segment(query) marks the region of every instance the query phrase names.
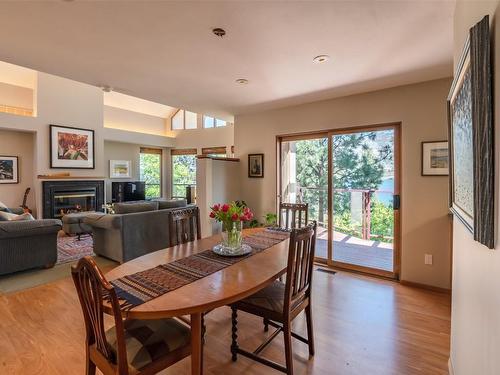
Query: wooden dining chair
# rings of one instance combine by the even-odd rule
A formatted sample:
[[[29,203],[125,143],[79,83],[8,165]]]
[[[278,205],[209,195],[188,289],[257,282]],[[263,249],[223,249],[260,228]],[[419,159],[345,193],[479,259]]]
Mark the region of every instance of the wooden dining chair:
[[[279,225],[281,228],[288,229],[300,228],[308,225],[308,203],[280,203],[279,214]]]
[[[314,356],[314,346],[311,295],[312,279],[316,237],[316,221],[307,226],[299,229],[292,229],[291,233],[288,258],[286,283],[276,280],[273,284],[246,298],[231,305],[232,313],[232,339],[231,352],[233,361],[237,361],[237,353],[290,375],[293,374],[292,346],[291,339],[293,337],[307,344],[309,348],[309,355]],[[275,332],[270,335],[267,340],[254,351],[250,352],[240,348],[237,341],[237,310],[240,310],[255,315],[267,320],[268,324],[276,328]],[[260,356],[260,353],[281,331],[284,335],[286,367]],[[307,328],[307,339],[291,331],[291,322],[305,309]]]
[[[143,320],[133,319],[123,319],[114,287],[107,281],[94,261],[91,257],[83,257],[76,265],[72,266],[72,275],[83,313],[86,331],[86,375],[92,375],[96,374],[96,367],[105,375],[154,374],[172,365],[191,354],[190,337],[190,328],[174,319]],[[104,296],[111,309],[115,326],[105,331],[104,322]]]
[[[170,246],[174,246],[193,241],[197,239],[201,239],[200,218],[199,208],[195,206],[173,210],[170,215]]]

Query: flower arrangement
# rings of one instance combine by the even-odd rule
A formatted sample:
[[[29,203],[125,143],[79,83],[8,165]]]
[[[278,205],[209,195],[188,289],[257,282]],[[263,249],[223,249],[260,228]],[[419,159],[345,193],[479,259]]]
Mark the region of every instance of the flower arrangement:
[[[217,221],[222,223],[225,228],[231,228],[233,222],[246,222],[252,220],[254,215],[250,209],[246,205],[239,202],[232,202],[230,203],[220,204],[216,204],[211,207],[211,211],[209,216]]]
[[[242,223],[251,221],[254,216],[251,210],[246,205],[244,202],[235,201],[223,204],[216,204],[212,206],[209,216],[217,221],[222,223],[222,242],[225,247],[234,250],[240,248],[242,243]]]

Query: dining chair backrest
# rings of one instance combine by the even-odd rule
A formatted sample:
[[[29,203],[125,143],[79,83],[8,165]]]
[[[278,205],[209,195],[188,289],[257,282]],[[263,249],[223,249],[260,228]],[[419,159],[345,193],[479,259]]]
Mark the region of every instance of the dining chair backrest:
[[[300,228],[308,225],[308,203],[280,203],[279,216],[279,225],[281,228],[288,229]]]
[[[195,206],[173,210],[170,216],[170,246],[173,246],[193,241],[197,239],[201,239],[200,217],[199,208]]]
[[[289,313],[291,309],[299,305],[301,301],[310,297],[310,293],[312,278],[315,253],[316,232],[317,228],[316,220],[310,224],[301,228],[291,230],[286,278],[284,312],[285,314]]]
[[[99,354],[108,362],[114,366],[118,364],[118,373],[127,375],[128,371],[124,327],[121,315],[119,302],[114,289],[112,285],[107,281],[95,262],[91,257],[87,256],[80,259],[78,263],[71,268],[72,276],[77,292],[83,313],[86,331],[86,340],[87,350],[94,344]],[[104,326],[104,293],[109,301],[113,314],[116,332],[117,346],[116,354],[112,349],[106,338]]]

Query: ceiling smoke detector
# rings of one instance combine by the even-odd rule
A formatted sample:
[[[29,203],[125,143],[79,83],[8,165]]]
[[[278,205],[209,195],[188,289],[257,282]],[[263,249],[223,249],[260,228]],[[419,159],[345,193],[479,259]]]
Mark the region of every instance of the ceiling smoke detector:
[[[213,34],[221,38],[222,38],[226,35],[226,31],[224,29],[220,28],[215,28],[213,29],[212,30]]]
[[[313,62],[319,64],[326,62],[330,59],[330,56],[328,55],[319,55],[313,58]]]
[[[237,84],[244,85],[248,84],[250,82],[246,79],[242,78],[238,79],[235,80],[235,81]]]

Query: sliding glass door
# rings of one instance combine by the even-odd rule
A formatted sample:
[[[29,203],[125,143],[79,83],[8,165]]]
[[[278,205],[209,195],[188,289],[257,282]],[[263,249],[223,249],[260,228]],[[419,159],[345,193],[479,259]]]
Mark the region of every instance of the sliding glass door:
[[[281,174],[280,201],[286,203],[308,203],[308,211],[309,221],[316,220],[318,224],[317,257],[327,260],[328,236],[328,181],[329,177],[328,164],[328,135],[327,134],[317,138],[283,140],[280,144]]]
[[[392,125],[330,131],[323,133],[279,137],[279,201],[290,203],[309,203],[309,220],[316,220],[318,225],[317,248],[316,252],[317,260],[331,265],[384,276],[398,278],[399,268],[399,124]]]

